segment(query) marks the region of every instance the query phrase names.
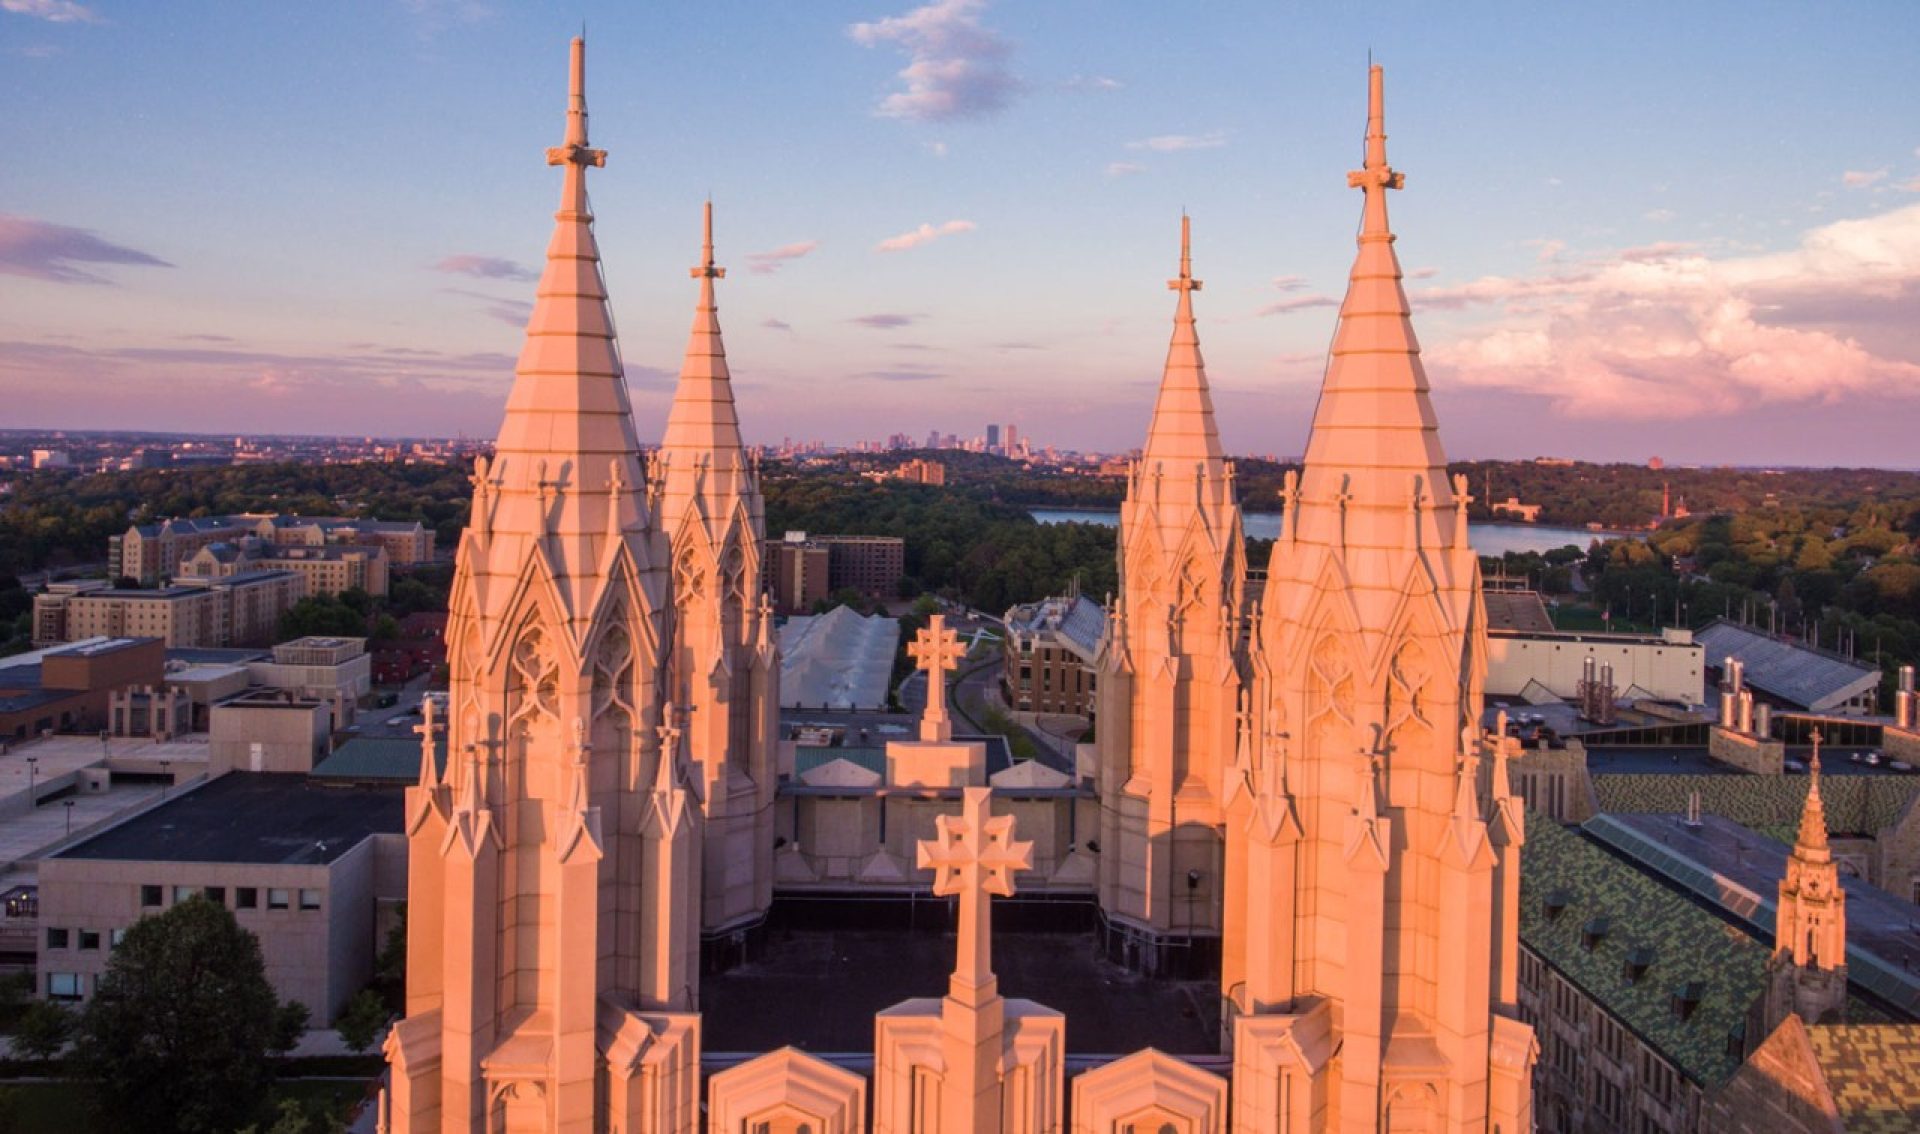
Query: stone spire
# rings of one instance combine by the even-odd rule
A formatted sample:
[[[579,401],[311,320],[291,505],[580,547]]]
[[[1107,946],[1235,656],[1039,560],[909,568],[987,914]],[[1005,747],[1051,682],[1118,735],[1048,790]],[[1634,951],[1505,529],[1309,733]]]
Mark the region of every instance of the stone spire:
[[[1819,785],[1821,734],[1814,730],[1808,792],[1797,837],[1778,891],[1775,948],[1769,963],[1770,977],[1766,1027],[1769,1031],[1789,1014],[1798,1014],[1808,1025],[1839,1020],[1846,1007],[1846,896],[1830,849]]]
[[[652,506],[671,549],[674,603],[678,616],[670,687],[688,708],[687,746],[705,824],[702,923],[709,940],[759,921],[771,903],[772,802],[776,780],[777,655],[757,648],[771,634],[761,604],[760,568],[764,538],[764,506],[755,471],[742,442],[717,310],[714,285],[727,274],[715,258],[712,202],[703,208],[701,257],[689,275],[699,283],[696,307],[682,369],[653,473]]]
[[[674,534],[690,510],[701,510],[710,523],[723,523],[732,517],[717,511],[744,494],[759,498],[755,486],[744,484],[749,467],[741,435],[715,299],[715,281],[726,277],[726,269],[716,265],[713,238],[713,207],[710,200],[704,207],[701,263],[690,269],[690,275],[699,281],[698,300],[683,365],[660,450],[660,462],[664,476],[658,501],[662,529]]]
[[[1198,939],[1209,949],[1220,930],[1223,812],[1238,733],[1239,649],[1246,562],[1233,470],[1221,447],[1195,324],[1190,220],[1182,216],[1179,274],[1167,284],[1177,295],[1173,334],[1143,457],[1134,465],[1121,511],[1118,560],[1120,591],[1105,644],[1099,689],[1102,811],[1100,893],[1104,910],[1147,943],[1129,954],[1148,970]]]
[[[1387,161],[1382,70],[1370,68],[1363,167],[1347,179],[1364,193],[1358,247],[1301,469],[1285,479],[1283,527],[1273,551],[1248,664],[1256,705],[1286,742],[1287,779],[1300,828],[1297,846],[1262,848],[1259,829],[1229,824],[1229,861],[1262,865],[1229,879],[1227,934],[1231,941],[1271,937],[1276,947],[1226,949],[1222,992],[1242,1013],[1235,1046],[1273,1039],[1306,1004],[1338,1003],[1340,1116],[1355,1129],[1399,1125],[1395,1099],[1415,1067],[1445,1067],[1428,1081],[1449,1116],[1484,1116],[1487,1129],[1529,1129],[1532,1034],[1510,1002],[1517,951],[1517,853],[1521,833],[1497,800],[1493,832],[1478,793],[1483,756],[1478,730],[1486,668],[1486,639],[1477,560],[1467,542],[1464,486],[1449,480],[1388,220],[1387,193],[1405,182]],[[1504,778],[1497,751],[1490,778]]]
[[[572,41],[564,144],[547,150],[547,163],[562,167],[561,203],[494,455],[475,463],[472,520],[457,549],[448,628],[447,775],[434,776],[432,734],[423,732],[421,783],[410,791],[408,1005],[386,1048],[393,1068],[390,1127],[396,1134],[524,1128],[584,1133],[598,1128],[690,1131],[697,1085],[678,1070],[697,1061],[700,841],[698,817],[667,837],[649,829],[652,775],[669,758],[657,745],[673,629],[662,540],[641,490],[640,454],[600,269],[584,178],[606,160],[588,141],[583,40]]]
[[[1217,464],[1224,459],[1194,318],[1192,296],[1204,285],[1191,274],[1190,217],[1183,214],[1181,221],[1181,251],[1178,277],[1168,281],[1168,288],[1178,293],[1173,335],[1142,460],[1149,466],[1160,465],[1186,473],[1197,463]]]

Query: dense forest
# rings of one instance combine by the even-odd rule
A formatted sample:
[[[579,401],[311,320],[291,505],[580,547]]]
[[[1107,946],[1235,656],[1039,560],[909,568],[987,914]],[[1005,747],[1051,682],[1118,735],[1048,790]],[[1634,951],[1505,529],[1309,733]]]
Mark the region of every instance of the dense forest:
[[[1488,564],[1554,594],[1570,626],[1603,618],[1615,628],[1675,622],[1697,626],[1724,614],[1739,614],[1891,665],[1920,658],[1920,475],[1870,470],[1651,469],[1643,466],[1467,461],[1452,468],[1468,477],[1473,493],[1540,504],[1543,522],[1651,531],[1546,555],[1513,555]],[[1030,507],[1117,509],[1125,480],[975,454],[941,451],[767,462],[763,468],[768,530],[901,536],[907,546],[903,597],[931,590],[993,612],[1073,585],[1096,597],[1116,589],[1115,531],[1099,524],[1038,524]],[[107,538],[137,521],[253,510],[418,519],[436,529],[442,549],[453,547],[467,518],[469,482],[462,466],[370,464],[278,465],[86,475],[28,474],[0,486],[0,644],[24,648],[30,599],[15,577],[47,569],[104,567]],[[1237,464],[1241,499],[1250,512],[1276,501],[1286,465],[1244,459]],[[371,613],[396,616],[428,606],[444,578],[396,579],[394,595]],[[869,478],[917,455],[939,461],[948,469],[944,488]],[[341,625],[368,612],[330,600],[302,607],[300,625]],[[1654,526],[1665,488],[1693,514]],[[1248,562],[1264,566],[1269,546],[1252,540]]]

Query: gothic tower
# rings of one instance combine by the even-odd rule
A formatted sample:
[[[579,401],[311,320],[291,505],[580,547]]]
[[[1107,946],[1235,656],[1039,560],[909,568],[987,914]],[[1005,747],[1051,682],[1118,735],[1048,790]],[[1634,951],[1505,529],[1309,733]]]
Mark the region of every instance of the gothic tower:
[[[447,635],[451,673],[444,770],[435,763],[431,722],[425,732],[419,784],[408,791],[409,899],[407,1014],[387,1042],[393,1072],[390,1129],[400,1132],[688,1130],[698,1079],[699,811],[683,778],[678,731],[663,687],[673,624],[663,545],[642,491],[639,448],[607,304],[585,185],[586,170],[603,165],[606,153],[588,147],[583,41],[573,40],[566,138],[546,159],[564,170],[561,205],[493,459],[476,462],[471,521],[458,548]]]
[[[1530,1128],[1531,1030],[1516,1018],[1518,810],[1505,787],[1505,751],[1495,746],[1486,776],[1478,727],[1487,654],[1478,561],[1468,542],[1465,484],[1449,480],[1388,221],[1386,194],[1404,181],[1386,162],[1381,69],[1372,69],[1364,167],[1348,177],[1365,194],[1358,248],[1300,474],[1285,479],[1283,528],[1274,548],[1250,659],[1250,694],[1239,724],[1233,773],[1223,990],[1236,1056],[1236,1111],[1287,1130],[1523,1131]]]
[[[1235,737],[1235,707],[1242,683],[1238,659],[1246,555],[1233,472],[1220,443],[1193,314],[1193,295],[1202,285],[1191,273],[1189,220],[1183,217],[1179,276],[1167,285],[1178,294],[1172,339],[1144,454],[1132,469],[1118,529],[1120,594],[1110,620],[1099,676],[1101,835],[1099,893],[1109,950],[1147,971],[1164,971],[1190,954],[1181,945],[1211,946],[1219,941],[1224,850],[1221,831],[1223,774]]]
[[[778,662],[770,607],[760,585],[765,513],[756,470],[742,443],[715,300],[715,282],[726,274],[714,261],[711,201],[705,206],[702,262],[690,270],[699,283],[698,301],[681,375],[650,481],[652,509],[670,548],[675,629],[669,696],[686,707],[689,748],[704,817],[702,926],[710,939],[755,926],[771,905]]]
[[[1847,998],[1845,895],[1830,848],[1820,791],[1820,736],[1815,731],[1809,786],[1798,833],[1778,894],[1775,949],[1769,961],[1768,1006],[1763,1034],[1769,1034],[1788,1014],[1798,1014],[1807,1025],[1840,1021]]]

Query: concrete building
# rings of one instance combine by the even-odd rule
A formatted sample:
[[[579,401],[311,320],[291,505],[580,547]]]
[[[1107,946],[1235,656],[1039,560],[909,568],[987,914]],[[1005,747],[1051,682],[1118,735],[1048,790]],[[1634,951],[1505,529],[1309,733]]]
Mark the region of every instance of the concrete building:
[[[319,701],[329,705],[332,729],[343,729],[355,721],[358,702],[371,693],[371,660],[366,651],[366,639],[308,636],[273,646],[271,660],[251,662],[246,666],[250,682],[269,689],[288,691],[301,698]]]
[[[763,569],[766,575],[764,587],[773,600],[776,612],[785,615],[808,614],[831,594],[830,580],[831,576],[830,553],[824,545],[809,541],[804,532],[789,532],[782,541],[767,543]]]
[[[280,617],[306,594],[306,578],[288,571],[247,571],[222,578],[194,579],[152,590],[52,587],[34,598],[35,633],[60,634],[59,640],[75,640],[92,637],[155,637],[170,647],[223,647],[271,642],[276,633]]]
[[[164,666],[164,644],[157,638],[98,638],[0,660],[0,742],[24,740],[48,732],[89,732],[108,727],[113,698],[134,687],[158,685]]]
[[[301,698],[283,691],[257,691],[214,704],[209,714],[209,774],[217,776],[230,771],[308,773],[328,752],[332,718],[328,702]]]
[[[217,900],[259,939],[267,973],[278,996],[307,1004],[317,1023],[328,1023],[369,978],[379,946],[378,909],[405,900],[405,849],[400,791],[394,789],[321,787],[301,776],[237,773],[224,775],[42,860],[38,871],[39,929],[37,969],[40,994],[56,1000],[81,1001],[91,996],[121,935],[138,919],[185,900]]]
[[[1745,684],[1773,706],[1846,716],[1870,715],[1878,711],[1879,669],[1833,652],[1790,639],[1773,636],[1759,629],[1726,620],[1716,620],[1700,630],[1697,637],[1704,648],[1708,665],[1722,671],[1729,661],[1741,663]]]
[[[1009,705],[1016,711],[1095,716],[1099,648],[1106,634],[1106,613],[1099,605],[1078,594],[1013,608],[1004,617],[1007,635],[1003,643],[1003,689]]]

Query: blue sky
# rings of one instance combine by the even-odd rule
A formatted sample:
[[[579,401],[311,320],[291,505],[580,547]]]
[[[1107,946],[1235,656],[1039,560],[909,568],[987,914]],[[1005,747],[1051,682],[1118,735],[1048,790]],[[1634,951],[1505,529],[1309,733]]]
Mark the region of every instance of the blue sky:
[[[1030,2],[505,5],[501,3],[178,4],[0,0],[0,417],[4,425],[487,435],[496,427],[559,188],[542,155],[562,134],[567,39],[587,21],[593,141],[612,155],[590,179],[606,271],[643,432],[659,429],[691,315],[700,201],[716,200],[723,322],[748,437],[848,441],[1014,421],[1036,442],[1114,450],[1140,443],[1166,347],[1180,210],[1193,213],[1200,330],[1230,449],[1298,453],[1353,247],[1368,50],[1386,66],[1389,156],[1409,177],[1392,213],[1448,449],[1454,455],[1920,465],[1920,77],[1910,63],[1920,17],[1913,5],[1470,5],[1325,5]]]

